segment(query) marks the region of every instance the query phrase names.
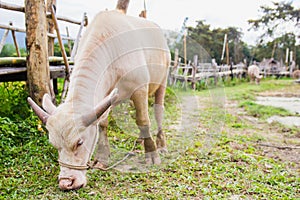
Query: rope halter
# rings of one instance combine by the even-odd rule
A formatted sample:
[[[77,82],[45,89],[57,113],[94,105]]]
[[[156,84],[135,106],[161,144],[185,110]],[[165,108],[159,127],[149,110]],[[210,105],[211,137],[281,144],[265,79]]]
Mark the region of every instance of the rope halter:
[[[86,170],[92,168],[93,168],[93,167],[92,163],[89,162],[85,165],[76,165],[62,162],[61,160],[58,160],[58,162],[61,167],[65,167],[70,169],[81,170]]]

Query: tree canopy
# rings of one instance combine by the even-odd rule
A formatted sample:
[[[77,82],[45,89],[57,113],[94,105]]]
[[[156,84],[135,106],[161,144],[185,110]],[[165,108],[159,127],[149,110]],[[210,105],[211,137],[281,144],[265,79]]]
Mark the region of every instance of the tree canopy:
[[[256,19],[252,19],[248,20],[249,24],[253,26],[250,27],[255,30],[261,29],[264,30],[264,34],[263,32],[262,39],[263,39],[267,37],[272,37],[275,35],[276,38],[276,33],[280,32],[282,36],[284,34],[285,34],[289,32],[293,32],[292,27],[294,27],[296,31],[299,31],[300,25],[299,23],[300,19],[300,10],[299,8],[295,8],[292,4],[293,1],[287,2],[282,1],[284,2],[273,2],[273,6],[272,7],[266,6],[262,6],[260,7],[263,14],[262,18]],[[289,26],[289,29],[284,28],[284,26]]]

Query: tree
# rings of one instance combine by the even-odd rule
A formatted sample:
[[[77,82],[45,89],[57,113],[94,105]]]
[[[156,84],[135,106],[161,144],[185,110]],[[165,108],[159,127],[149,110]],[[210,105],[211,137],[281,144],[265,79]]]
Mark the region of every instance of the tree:
[[[256,46],[258,47],[253,48],[253,54],[254,58],[252,59],[259,61],[264,59],[262,58],[269,58],[273,57],[275,60],[284,61],[285,61],[286,51],[287,47],[290,50],[295,51],[296,48],[297,50],[297,46],[295,45],[296,41],[296,35],[292,33],[288,33],[278,37],[271,41],[265,43],[261,43]],[[299,63],[300,61],[299,59],[297,59],[297,63]]]
[[[224,35],[226,34],[228,35],[228,39],[230,56],[235,64],[244,60],[243,59],[250,55],[248,47],[241,39],[242,33],[238,28],[234,27],[229,27],[225,29],[218,28],[211,30],[210,25],[207,24],[206,25],[202,19],[201,21],[197,21],[196,27],[188,27],[189,32],[188,33],[189,38],[203,47],[212,58],[216,59],[217,63],[221,63],[221,57],[223,45]]]
[[[261,6],[262,11],[264,14],[261,18],[257,19],[251,19],[247,22],[253,26],[251,28],[256,30],[261,29],[265,31],[261,37],[262,38],[261,43],[265,39],[269,37],[275,37],[273,36],[277,34],[275,33],[281,32],[281,35],[286,33],[283,33],[280,31],[285,30],[284,26],[288,25],[292,25],[288,28],[292,28],[292,26],[296,28],[296,30],[299,30],[300,24],[299,25],[300,17],[300,9],[292,6],[292,1],[288,2],[273,2],[273,7],[263,6]]]
[[[13,57],[13,56],[16,52],[15,48],[13,44],[5,44],[3,47],[3,48],[0,54],[0,57]]]

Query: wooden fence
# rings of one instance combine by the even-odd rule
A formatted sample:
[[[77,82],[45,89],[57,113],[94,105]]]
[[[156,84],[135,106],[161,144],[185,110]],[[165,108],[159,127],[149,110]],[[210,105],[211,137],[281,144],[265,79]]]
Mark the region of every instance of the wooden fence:
[[[15,81],[22,81],[27,80],[28,84],[29,84],[30,94],[38,103],[41,103],[41,96],[45,93],[51,93],[54,100],[55,95],[53,91],[57,91],[57,83],[56,79],[60,77],[65,79],[64,90],[66,90],[69,79],[70,72],[77,49],[83,27],[87,25],[88,22],[86,13],[83,14],[82,20],[74,20],[69,18],[56,15],[55,11],[56,0],[47,0],[47,9],[44,0],[39,0],[35,1],[25,0],[25,7],[7,3],[0,1],[0,9],[4,9],[16,12],[20,12],[25,13],[26,29],[13,26],[12,21],[8,25],[0,24],[0,29],[6,29],[0,43],[0,52],[5,43],[9,31],[11,31],[16,49],[18,58],[0,58],[0,82]],[[58,20],[74,24],[79,25],[77,37],[73,38],[68,35],[64,36],[61,35],[58,25]],[[26,32],[27,48],[27,52],[29,52],[26,58],[20,56],[19,48],[15,36],[15,32]],[[61,48],[62,58],[53,57],[54,49],[54,40],[56,37]],[[67,40],[70,48],[71,55],[67,56],[64,46],[63,40]],[[45,44],[43,39],[44,35],[48,36],[48,49],[45,47],[47,43]],[[41,91],[37,95],[30,89],[36,87],[41,87],[37,90]],[[53,79],[53,88],[49,88],[52,84],[46,82],[50,82],[50,78]],[[72,48],[70,44],[70,41],[75,42]],[[39,49],[39,47],[34,47],[38,45],[43,49]],[[46,50],[49,54],[44,54]],[[50,56],[48,60],[46,56]]]
[[[223,65],[219,66],[213,61],[210,63],[198,63],[195,59],[193,63],[189,62],[186,66],[180,62],[172,62],[173,64],[170,69],[169,80],[169,85],[177,85],[181,81],[182,87],[187,86],[189,82],[194,90],[197,82],[205,81],[206,82],[212,78],[216,85],[219,79],[225,79],[229,77],[233,78],[234,77],[241,78],[246,76],[247,72],[247,66],[243,63],[235,65]]]

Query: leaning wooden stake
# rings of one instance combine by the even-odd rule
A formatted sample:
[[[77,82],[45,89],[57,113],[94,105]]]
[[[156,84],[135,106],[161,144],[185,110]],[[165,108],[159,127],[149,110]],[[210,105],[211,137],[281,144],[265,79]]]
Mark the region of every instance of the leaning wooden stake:
[[[21,57],[21,55],[17,41],[16,37],[15,32],[14,30],[11,31],[13,39],[17,54],[18,57]],[[10,26],[13,26],[13,24],[14,23],[10,22]]]
[[[56,19],[54,7],[52,5],[51,10],[52,18],[56,31],[58,39],[58,40],[61,50],[64,61],[65,67],[65,76],[63,89],[61,99],[63,101],[66,95],[69,83],[69,80],[70,72],[68,60],[64,46],[62,40],[60,33],[60,31],[58,25],[57,19]]]
[[[5,44],[9,31],[7,28],[6,30],[5,30],[0,43],[0,54]]]
[[[76,39],[74,43],[74,44],[71,55],[71,60],[74,61],[75,56],[77,52],[78,47],[80,38],[81,36],[82,31],[85,25],[86,27],[88,23],[87,14],[85,13],[84,12],[83,16],[80,26]]]

